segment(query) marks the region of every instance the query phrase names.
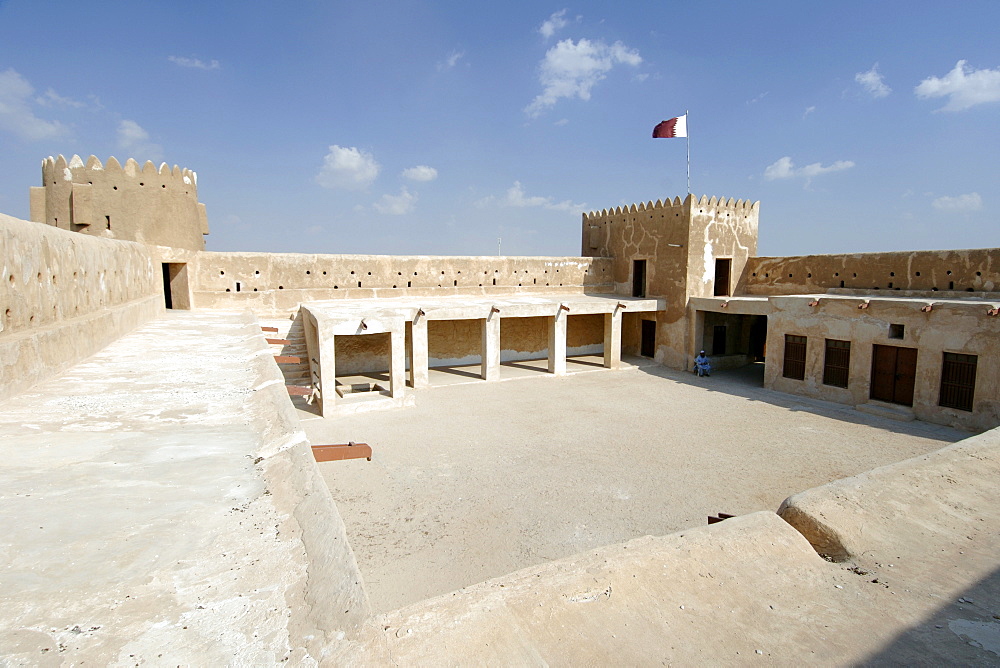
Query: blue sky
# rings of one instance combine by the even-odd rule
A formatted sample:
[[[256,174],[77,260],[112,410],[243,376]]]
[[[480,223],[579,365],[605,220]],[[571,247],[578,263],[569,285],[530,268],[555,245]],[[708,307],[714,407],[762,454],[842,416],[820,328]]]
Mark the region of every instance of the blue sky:
[[[1000,2],[579,2],[546,5],[534,2],[49,2],[0,0],[0,212],[28,218],[28,186],[40,185],[40,160],[56,154],[163,160],[198,171],[200,200],[209,208],[209,250],[259,250],[343,253],[496,254],[499,235],[504,255],[580,254],[580,212],[686,194],[684,139],[651,139],[654,124],[689,110],[692,192],[761,201],[760,255],[1000,246],[1000,37]]]

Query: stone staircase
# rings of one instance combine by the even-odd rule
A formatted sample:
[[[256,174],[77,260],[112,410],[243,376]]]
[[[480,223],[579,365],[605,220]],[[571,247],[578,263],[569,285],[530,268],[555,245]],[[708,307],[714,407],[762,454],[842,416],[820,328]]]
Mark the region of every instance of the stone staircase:
[[[288,357],[296,357],[300,361],[281,361],[278,365],[282,372],[286,386],[302,387],[313,389],[308,358],[308,353],[304,330],[301,322],[286,320],[259,320],[261,328],[274,328],[278,331],[264,331],[266,338],[282,340],[285,342],[271,344],[272,351],[275,356]],[[309,397],[291,394],[292,402],[298,409],[309,403]]]

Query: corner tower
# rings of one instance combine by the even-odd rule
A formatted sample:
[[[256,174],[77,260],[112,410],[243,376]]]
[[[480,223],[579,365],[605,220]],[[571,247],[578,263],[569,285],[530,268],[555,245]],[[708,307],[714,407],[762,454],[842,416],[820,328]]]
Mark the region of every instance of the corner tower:
[[[133,241],[153,245],[198,250],[205,250],[204,235],[209,234],[205,206],[197,201],[197,173],[175,166],[171,170],[165,162],[158,168],[149,160],[142,167],[133,159],[128,159],[123,167],[113,156],[104,165],[93,155],[85,162],[75,154],[69,162],[61,155],[56,158],[49,157],[42,161],[42,186],[30,188],[30,216],[32,221],[44,223],[64,229],[102,237]]]

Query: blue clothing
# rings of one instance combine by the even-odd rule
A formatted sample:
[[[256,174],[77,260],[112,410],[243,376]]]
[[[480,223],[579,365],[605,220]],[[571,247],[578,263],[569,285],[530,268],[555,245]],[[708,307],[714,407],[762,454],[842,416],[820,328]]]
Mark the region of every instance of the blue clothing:
[[[709,358],[703,354],[699,354],[694,361],[694,367],[693,371],[700,376],[706,375],[710,375],[711,367]]]

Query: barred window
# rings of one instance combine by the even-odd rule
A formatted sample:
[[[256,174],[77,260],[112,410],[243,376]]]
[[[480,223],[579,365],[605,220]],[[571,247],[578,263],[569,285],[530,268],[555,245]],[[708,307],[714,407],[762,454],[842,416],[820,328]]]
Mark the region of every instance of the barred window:
[[[978,356],[973,355],[944,352],[939,402],[939,406],[972,412],[973,404]]]
[[[834,340],[826,339],[826,345],[824,367],[823,384],[843,388],[848,387],[850,355],[850,341]]]
[[[791,335],[785,335],[783,377],[792,379],[803,380],[805,376],[806,344],[807,338],[803,336]]]

